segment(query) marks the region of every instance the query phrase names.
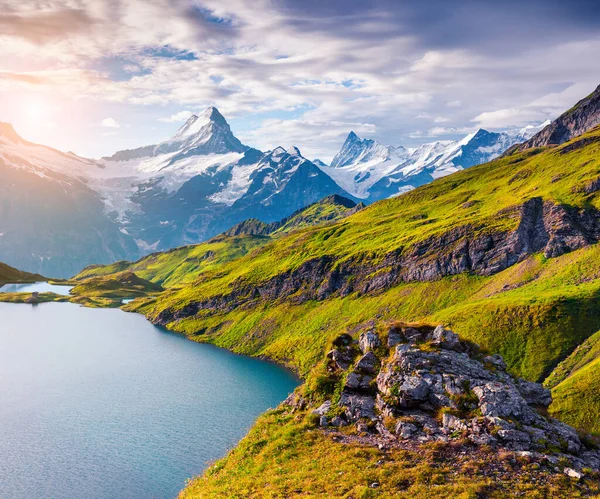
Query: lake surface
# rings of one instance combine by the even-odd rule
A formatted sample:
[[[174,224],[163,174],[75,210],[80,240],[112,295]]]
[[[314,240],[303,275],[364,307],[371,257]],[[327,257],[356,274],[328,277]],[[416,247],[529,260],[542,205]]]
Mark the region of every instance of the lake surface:
[[[116,309],[86,309],[70,303],[47,303],[34,306],[0,303],[0,498],[107,499],[174,498],[187,479],[201,473],[209,461],[221,457],[242,438],[260,413],[279,404],[299,383],[291,373],[271,363],[236,355],[209,345],[199,344],[153,326],[141,316]]]
[[[46,282],[35,282],[37,283],[19,284],[6,284],[0,287],[0,293],[5,292],[9,293],[20,292],[29,292],[27,293],[36,292],[52,292],[61,295],[69,295],[69,292],[72,288],[72,286],[67,286],[50,284]]]

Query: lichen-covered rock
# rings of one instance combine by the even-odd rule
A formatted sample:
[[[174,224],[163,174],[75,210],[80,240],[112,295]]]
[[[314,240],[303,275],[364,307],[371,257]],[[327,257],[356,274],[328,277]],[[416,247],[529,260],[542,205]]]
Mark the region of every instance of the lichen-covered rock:
[[[462,347],[461,343],[457,335],[453,332],[444,328],[440,325],[436,327],[431,336],[431,343],[436,346],[447,349],[461,351]]]
[[[380,366],[380,362],[374,353],[370,351],[364,355],[359,359],[355,365],[355,370],[359,372],[370,374],[374,374],[378,371]]]
[[[366,354],[366,353],[374,350],[378,348],[381,344],[381,342],[378,335],[372,331],[368,331],[363,333],[359,336],[359,346],[362,352]]]
[[[322,404],[317,409],[313,410],[313,414],[315,414],[321,416],[325,415],[331,408],[332,403],[329,399]]]
[[[405,340],[404,336],[401,331],[397,328],[391,328],[388,333],[387,344],[388,348],[394,347],[395,346],[401,343]]]
[[[528,404],[547,407],[552,403],[552,396],[550,391],[538,383],[529,382],[520,378],[516,383],[517,388]]]
[[[352,359],[352,352],[348,349],[341,350],[336,348],[331,350],[327,355],[327,358],[332,360],[334,364],[338,369],[345,370],[351,365]]]
[[[376,419],[375,412],[375,398],[371,395],[360,394],[348,392],[342,392],[339,403],[340,406],[345,407],[345,413],[349,421],[356,421],[362,418]]]
[[[464,421],[457,417],[449,413],[444,413],[442,419],[442,425],[445,430],[454,431],[463,431],[467,430],[467,425]]]
[[[345,379],[338,404],[345,414],[335,425],[348,422],[358,424],[361,432],[374,432],[385,439],[413,440],[419,443],[430,441],[448,441],[461,436],[478,445],[493,445],[516,451],[535,452],[547,452],[558,449],[571,456],[570,461],[581,467],[588,466],[598,468],[600,464],[600,451],[585,448],[574,429],[554,419],[545,417],[537,411],[538,407],[546,408],[551,402],[550,392],[539,384],[517,379],[508,374],[503,359],[497,354],[480,359],[473,345],[461,342],[457,334],[441,327],[419,327],[392,327],[388,333],[388,356],[381,351],[382,345],[366,332],[362,337],[361,346],[366,352],[356,361]],[[323,415],[331,409],[323,404],[318,411]],[[389,432],[389,423],[395,421],[395,434]],[[384,360],[383,364],[374,352],[375,347]],[[325,424],[333,425],[333,420]]]
[[[395,430],[396,434],[401,438],[406,439],[410,438],[418,432],[418,427],[413,424],[408,422],[400,421],[396,424]]]
[[[372,375],[366,374],[362,374],[357,372],[353,372],[348,375],[345,386],[345,389],[356,390],[367,390],[370,388],[370,384],[374,379]]]

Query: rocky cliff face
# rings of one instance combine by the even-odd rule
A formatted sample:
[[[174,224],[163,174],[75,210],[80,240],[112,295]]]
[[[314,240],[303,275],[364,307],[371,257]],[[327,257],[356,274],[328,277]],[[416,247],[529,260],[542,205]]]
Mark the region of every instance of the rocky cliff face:
[[[345,296],[351,293],[363,294],[380,292],[402,282],[438,280],[443,277],[468,272],[484,275],[491,275],[506,269],[534,253],[542,251],[549,259],[597,242],[600,238],[600,212],[593,208],[579,209],[555,203],[536,197],[499,215],[518,219],[517,229],[502,231],[468,225],[460,226],[411,246],[398,248],[376,261],[361,254],[339,263],[334,256],[325,256],[308,260],[297,268],[271,278],[258,285],[250,285],[240,278],[230,291],[204,301],[193,303],[178,311],[164,310],[154,319],[157,324],[166,325],[177,319],[197,314],[201,310],[228,310],[253,302],[289,299],[295,303],[325,299],[331,296]]]
[[[372,441],[384,446],[400,445],[404,442],[421,443],[432,441],[447,442],[462,439],[474,444],[549,455],[561,455],[570,461],[575,468],[600,468],[600,452],[586,447],[573,428],[543,415],[552,400],[550,392],[541,385],[514,378],[507,373],[503,359],[499,355],[487,356],[482,354],[476,345],[461,341],[456,334],[442,327],[393,325],[385,331],[366,330],[360,335],[358,341],[346,334],[334,341],[334,349],[327,354],[327,370],[339,396],[326,401],[313,410],[321,427],[337,427],[355,425],[359,432],[376,437]],[[311,404],[297,392],[285,402],[297,408]]]
[[[516,151],[522,151],[529,148],[553,145],[559,145],[572,139],[599,125],[600,125],[600,86],[598,86],[594,92],[581,101],[527,141],[509,150],[508,153]]]

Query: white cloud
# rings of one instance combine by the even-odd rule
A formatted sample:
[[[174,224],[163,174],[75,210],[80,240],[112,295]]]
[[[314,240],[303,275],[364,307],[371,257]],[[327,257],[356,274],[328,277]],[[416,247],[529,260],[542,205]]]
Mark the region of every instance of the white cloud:
[[[120,128],[120,126],[118,122],[112,118],[110,117],[109,117],[102,120],[101,125],[105,127],[112,128]]]
[[[159,118],[158,120],[164,122],[169,123],[186,121],[193,113],[190,111],[181,111],[179,112],[171,115],[171,116]]]
[[[310,8],[267,0],[202,0],[202,12],[189,0],[54,0],[40,3],[45,9],[24,8],[22,0],[4,0],[0,21],[0,95],[33,92],[61,102],[90,103],[96,112],[126,117],[132,128],[123,127],[118,134],[142,145],[147,139],[140,130],[152,124],[182,122],[191,114],[180,109],[200,109],[215,104],[228,119],[247,120],[240,136],[251,145],[266,148],[293,143],[307,154],[332,157],[351,128],[390,144],[413,145],[424,137],[459,134],[475,125],[492,128],[517,126],[554,116],[588,93],[600,79],[600,66],[590,64],[600,52],[600,34],[578,30],[539,30],[553,35],[540,41],[529,32],[523,34],[524,43],[501,36],[498,50],[490,51],[486,32],[497,28],[486,20],[486,27],[470,26],[481,34],[468,44],[460,27],[434,19],[446,7],[430,8],[431,27],[413,25],[403,18],[403,12],[416,13],[413,6],[403,5],[398,18],[393,2],[362,2],[359,10],[353,5],[337,6],[336,15],[323,15],[318,5]],[[102,120],[102,114],[94,114],[93,124]],[[89,144],[99,142],[90,132]],[[107,141],[106,154],[116,142]],[[210,11],[212,20],[202,16]],[[271,119],[281,115],[293,118]]]

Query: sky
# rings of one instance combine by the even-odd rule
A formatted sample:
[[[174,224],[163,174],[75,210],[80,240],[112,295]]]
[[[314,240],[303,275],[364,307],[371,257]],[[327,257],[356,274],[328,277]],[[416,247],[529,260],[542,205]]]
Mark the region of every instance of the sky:
[[[264,150],[297,145],[306,157],[331,160],[350,131],[386,144],[412,146],[440,139],[457,139],[481,127],[491,130],[516,128],[554,118],[600,85],[600,3],[596,0],[413,1],[387,0],[0,0],[0,120],[12,123],[23,138],[95,158],[120,150],[158,142],[172,136],[191,114],[215,105],[229,121],[233,131],[245,144]]]

